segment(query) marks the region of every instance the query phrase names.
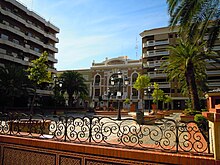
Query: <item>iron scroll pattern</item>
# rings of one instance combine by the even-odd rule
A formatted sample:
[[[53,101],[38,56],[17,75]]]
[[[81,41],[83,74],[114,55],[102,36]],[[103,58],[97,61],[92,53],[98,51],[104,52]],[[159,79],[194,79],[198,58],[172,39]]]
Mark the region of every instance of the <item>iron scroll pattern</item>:
[[[196,122],[190,122],[186,123],[180,122],[170,119],[162,119],[152,120],[143,124],[139,124],[135,119],[123,119],[119,121],[108,117],[91,117],[85,116],[85,117],[61,116],[54,117],[52,116],[32,115],[13,113],[15,114],[6,114],[0,113],[0,134],[7,135],[27,137],[44,139],[61,141],[79,143],[97,144],[118,147],[122,147],[153,150],[161,150],[169,152],[174,152],[209,153],[209,144],[208,129],[203,129],[197,126]]]

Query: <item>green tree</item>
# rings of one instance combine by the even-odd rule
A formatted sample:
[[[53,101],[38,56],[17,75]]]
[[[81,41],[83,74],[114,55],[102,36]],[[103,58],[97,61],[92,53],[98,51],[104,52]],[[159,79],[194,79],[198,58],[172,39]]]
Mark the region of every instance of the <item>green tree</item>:
[[[63,84],[62,78],[57,76],[58,75],[54,75],[54,80],[53,93],[54,93],[53,97],[55,105],[55,107],[60,106],[64,106],[65,104],[64,91],[62,89],[62,82]]]
[[[154,84],[154,89],[152,94],[153,100],[153,102],[157,104],[157,110],[158,108],[158,101],[164,101],[164,91],[159,88],[159,83],[158,85],[155,81]]]
[[[73,95],[75,99],[76,101],[80,96],[87,95],[88,95],[88,90],[86,85],[85,82],[84,84],[85,80],[80,73],[73,71],[66,71],[61,75],[63,82],[62,86],[62,90],[67,92],[68,96],[68,106],[72,107],[73,103]]]
[[[6,64],[5,67],[0,66],[0,97],[2,101],[1,105],[5,104],[3,105],[7,104],[13,107],[14,105],[15,98],[18,98],[22,96],[23,95],[27,95],[27,91],[26,87],[27,83],[27,77],[23,67],[12,64]]]
[[[181,35],[179,39],[178,38],[177,45],[173,45],[167,48],[170,50],[170,54],[166,61],[167,62],[162,65],[162,67],[166,67],[165,72],[168,73],[168,77],[171,82],[175,79],[176,79],[180,85],[183,94],[188,94],[189,98],[192,102],[192,108],[199,111],[200,109],[198,90],[199,89],[205,84],[201,82],[206,82],[206,64],[207,64],[206,60],[214,59],[215,60],[218,58],[217,54],[207,49],[207,42],[200,39],[199,40],[197,36],[198,35],[194,36],[192,40],[188,40],[190,39]]]
[[[144,100],[143,102],[144,98],[144,89],[145,89],[150,86],[151,86],[150,79],[150,77],[146,75],[144,75],[138,74],[137,80],[135,82],[133,86],[135,89],[140,91],[140,93],[142,100],[142,106],[144,102]]]
[[[49,83],[53,80],[51,78],[51,74],[48,70],[48,66],[47,64],[48,58],[48,54],[47,52],[43,52],[39,58],[31,61],[31,65],[28,67],[27,71],[29,80],[32,82],[33,88],[33,97],[31,103],[31,113],[33,113],[33,109],[37,93],[37,86],[43,83]]]
[[[220,28],[220,1],[218,0],[167,0],[168,7],[168,11],[170,15],[170,26],[173,27],[176,25],[180,25],[180,31],[184,31],[189,28],[190,30],[188,31],[189,37],[195,35],[193,34],[198,32],[198,29],[200,29],[199,32],[201,36],[204,36],[207,32],[209,36],[208,41],[209,48],[211,48],[213,45],[219,34]]]
[[[164,95],[164,97],[163,102],[167,104],[167,109],[169,109],[169,106],[172,101],[172,98],[168,95]]]

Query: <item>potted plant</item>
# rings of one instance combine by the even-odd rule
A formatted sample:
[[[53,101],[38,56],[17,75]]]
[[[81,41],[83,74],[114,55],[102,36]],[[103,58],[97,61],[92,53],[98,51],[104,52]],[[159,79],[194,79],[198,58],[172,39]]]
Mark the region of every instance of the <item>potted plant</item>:
[[[164,99],[164,91],[160,89],[159,88],[159,84],[158,84],[154,82],[154,90],[152,94],[153,100],[154,105],[153,103],[152,105],[153,113],[156,114],[158,110],[158,103],[159,101],[163,101]]]
[[[128,98],[126,98],[124,102],[126,109],[127,110],[128,110],[130,103],[130,99]]]

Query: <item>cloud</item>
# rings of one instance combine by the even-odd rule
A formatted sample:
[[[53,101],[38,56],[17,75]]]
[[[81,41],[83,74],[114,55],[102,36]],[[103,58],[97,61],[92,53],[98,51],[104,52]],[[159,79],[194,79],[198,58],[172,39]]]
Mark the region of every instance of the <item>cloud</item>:
[[[66,69],[89,68],[91,65],[93,60],[101,62],[107,57],[109,58],[116,57],[123,55],[128,55],[129,58],[136,59],[136,51],[138,55],[138,58],[141,53],[141,39],[139,35],[144,30],[168,25],[168,20],[166,0],[158,0],[154,1],[148,0],[126,0],[126,4],[124,0],[114,0],[110,1],[104,0],[54,0],[53,2],[50,0],[20,0],[28,6],[36,11],[45,18],[60,28],[60,32],[58,35],[59,43],[55,45],[59,48],[59,53],[55,55],[59,62],[56,66],[58,70],[62,69]],[[136,41],[137,37],[139,49],[135,51]]]

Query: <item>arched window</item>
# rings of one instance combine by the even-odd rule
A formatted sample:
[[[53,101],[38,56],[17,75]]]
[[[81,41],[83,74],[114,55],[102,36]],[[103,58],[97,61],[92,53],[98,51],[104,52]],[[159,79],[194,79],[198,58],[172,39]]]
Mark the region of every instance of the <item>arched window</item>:
[[[137,79],[138,75],[138,73],[134,73],[133,75],[132,73],[132,84],[134,84]]]
[[[100,83],[100,79],[101,79],[100,75],[96,75],[95,78],[95,85],[99,85]]]

